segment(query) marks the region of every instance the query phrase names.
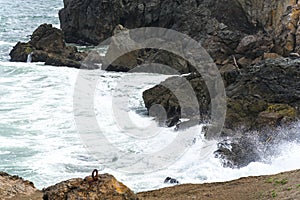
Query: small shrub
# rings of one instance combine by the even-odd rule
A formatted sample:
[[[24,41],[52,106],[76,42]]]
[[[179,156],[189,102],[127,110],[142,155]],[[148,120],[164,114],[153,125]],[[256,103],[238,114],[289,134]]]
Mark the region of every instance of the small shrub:
[[[275,190],[273,190],[271,194],[273,198],[276,198],[277,196],[277,194]]]

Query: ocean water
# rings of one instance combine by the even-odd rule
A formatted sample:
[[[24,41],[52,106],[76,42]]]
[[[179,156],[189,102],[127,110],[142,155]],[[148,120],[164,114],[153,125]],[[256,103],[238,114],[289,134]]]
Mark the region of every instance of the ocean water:
[[[87,133],[81,133],[76,122],[76,117],[90,117],[84,112],[75,114],[74,101],[78,100],[74,96],[78,75],[82,73],[80,70],[63,67],[46,66],[42,63],[17,63],[9,62],[9,52],[18,41],[28,41],[33,30],[43,23],[51,23],[59,28],[58,10],[63,7],[62,0],[38,0],[34,1],[22,0],[11,1],[5,0],[0,0],[0,170],[21,176],[32,181],[39,189],[70,178],[89,176],[94,168],[99,169],[101,173],[111,173],[135,191],[142,191],[169,186],[163,183],[165,178],[169,176],[178,180],[182,183],[198,183],[230,180],[245,176],[269,174],[300,168],[300,145],[295,141],[283,142],[277,145],[277,153],[268,157],[267,161],[251,163],[246,167],[239,169],[223,168],[219,159],[215,158],[213,154],[217,147],[217,141],[205,141],[201,132],[202,126],[200,125],[178,133],[171,128],[154,127],[156,132],[148,138],[133,138],[128,133],[137,128],[145,129],[153,123],[153,119],[147,116],[142,99],[142,92],[167,78],[165,75],[149,74],[129,74],[100,71],[84,71],[85,80],[98,79],[93,96],[93,108],[99,130],[108,140],[111,144],[126,153],[131,155],[149,155],[160,150],[167,151],[175,138],[180,134],[195,133],[195,140],[186,147],[182,155],[176,159],[161,158],[160,162],[164,162],[164,167],[160,169],[151,169],[151,165],[142,172],[133,168],[126,171],[121,170],[114,166],[103,162],[103,160],[115,160],[114,155],[109,152],[93,154],[84,139]],[[116,95],[129,99],[127,105],[121,113],[134,123],[127,126],[121,126],[119,117],[114,110]],[[300,124],[296,123],[293,129],[294,133],[299,131]],[[118,164],[122,167],[129,167],[130,158],[127,162]],[[124,82],[125,86],[117,87],[119,82]],[[289,129],[281,131],[288,133]],[[95,141],[101,146],[101,141]]]

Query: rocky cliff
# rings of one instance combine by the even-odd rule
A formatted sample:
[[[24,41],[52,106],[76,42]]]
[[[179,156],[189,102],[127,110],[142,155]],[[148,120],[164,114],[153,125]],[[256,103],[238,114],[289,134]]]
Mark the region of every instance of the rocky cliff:
[[[169,28],[179,31],[188,35],[201,42],[215,60],[221,63],[230,55],[237,54],[246,55],[242,48],[237,49],[241,41],[248,35],[252,35],[254,39],[250,40],[244,39],[244,44],[254,43],[254,48],[256,53],[253,57],[259,57],[265,52],[273,51],[282,54],[287,54],[294,51],[297,40],[299,14],[296,0],[282,0],[284,1],[270,0],[263,1],[255,0],[223,0],[219,1],[205,0],[146,0],[129,0],[125,1],[115,0],[108,1],[104,0],[64,0],[64,8],[59,12],[61,27],[63,31],[67,42],[97,44],[111,36],[116,25],[120,24],[128,28],[147,27],[151,26]],[[255,36],[259,32],[263,32],[263,36],[259,37]]]
[[[149,1],[143,0],[129,0],[125,1],[115,0],[108,1],[104,0],[84,0],[80,1],[74,0],[64,0],[64,8],[59,12],[62,30],[64,31],[67,41],[72,42],[88,42],[96,44],[112,35],[114,27],[119,24],[129,28],[156,26],[175,29],[186,33],[195,37],[199,37],[203,32],[215,27],[209,27],[219,22],[224,24],[224,29],[227,25],[231,31],[237,30],[248,33],[255,33],[258,29],[271,30],[277,28],[283,14],[288,6],[296,4],[296,0],[285,0],[281,1],[271,0],[264,1],[254,0],[223,0],[219,1],[201,0],[169,0],[165,1],[159,0],[153,0]]]
[[[299,69],[298,71],[300,52],[300,3],[296,0],[221,0],[217,1],[209,0],[133,0],[121,1],[87,0],[83,1],[65,0],[64,7],[60,12],[61,27],[68,42],[96,44],[113,35],[115,27],[119,24],[128,28],[147,27],[151,26],[169,28],[186,34],[200,42],[210,55],[219,68],[226,87],[227,103],[227,111],[224,135],[228,136],[236,129],[242,128],[246,131],[260,129],[267,126],[275,127],[283,123],[289,122],[297,119],[299,111]],[[145,105],[151,115],[151,106],[159,104],[166,110],[167,126],[173,126],[182,117],[191,119],[191,125],[199,122],[199,118],[194,119],[196,113],[200,111],[202,120],[209,114],[212,100],[200,75],[194,73],[190,75],[178,78],[171,78],[143,93]],[[164,52],[150,51],[138,51],[122,56],[105,70],[118,71],[128,71],[145,62],[159,63],[170,66],[181,74],[193,72],[193,67],[186,61]],[[195,92],[198,101],[199,109],[190,104],[189,96],[181,88],[182,79],[186,79],[190,84]],[[177,96],[168,89],[166,85],[174,85]],[[183,109],[179,104],[178,93],[183,103],[187,107]],[[294,57],[286,59],[281,57]],[[183,123],[178,126],[185,127]],[[119,47],[123,46],[121,41]],[[246,165],[249,161],[241,165]]]

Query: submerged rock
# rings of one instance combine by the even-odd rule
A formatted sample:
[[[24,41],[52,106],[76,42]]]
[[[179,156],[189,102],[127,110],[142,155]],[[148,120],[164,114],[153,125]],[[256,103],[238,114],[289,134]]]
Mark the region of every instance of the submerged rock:
[[[86,54],[78,52],[77,48],[73,46],[66,46],[63,35],[62,31],[54,27],[50,24],[42,24],[35,30],[31,36],[31,40],[26,43],[18,42],[16,46],[10,51],[11,61],[24,62],[28,62],[28,56],[30,56],[30,62],[44,62],[49,65],[60,66],[65,66],[79,68],[81,67],[81,62],[86,56]]]

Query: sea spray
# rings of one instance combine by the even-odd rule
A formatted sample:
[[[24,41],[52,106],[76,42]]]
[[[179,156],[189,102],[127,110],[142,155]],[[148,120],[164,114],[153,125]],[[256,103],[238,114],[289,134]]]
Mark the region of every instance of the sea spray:
[[[27,61],[25,62],[30,63],[32,62],[32,57],[33,53],[31,52],[32,53],[28,54],[27,59]]]

